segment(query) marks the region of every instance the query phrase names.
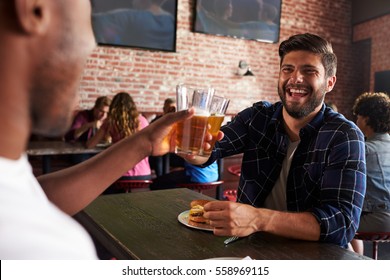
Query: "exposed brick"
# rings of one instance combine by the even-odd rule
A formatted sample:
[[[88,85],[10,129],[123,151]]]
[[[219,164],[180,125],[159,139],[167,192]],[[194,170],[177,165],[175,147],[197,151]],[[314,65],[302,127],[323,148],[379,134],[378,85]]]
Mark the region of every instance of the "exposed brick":
[[[136,100],[143,100],[137,104],[140,111],[155,112],[161,111],[164,98],[174,97],[176,84],[184,82],[215,87],[219,93],[232,99],[227,113],[234,114],[259,100],[279,101],[276,89],[279,67],[278,46],[281,41],[296,33],[311,32],[325,37],[331,41],[338,58],[338,80],[332,93],[328,94],[327,99],[335,102],[342,113],[349,117],[353,101],[359,93],[355,91],[357,80],[354,75],[355,59],[352,50],[354,41],[372,38],[372,47],[370,89],[373,90],[373,74],[377,71],[390,69],[390,59],[388,54],[390,47],[390,14],[353,27],[351,25],[351,0],[328,1],[308,0],[282,0],[280,41],[274,44],[202,34],[193,32],[194,0],[179,0],[176,45],[176,52],[164,52],[105,46],[98,47],[88,60],[83,82],[80,87],[80,108],[93,104],[96,95],[113,95],[120,90],[128,91]],[[250,65],[255,77],[240,77],[235,74],[239,60],[246,60]]]

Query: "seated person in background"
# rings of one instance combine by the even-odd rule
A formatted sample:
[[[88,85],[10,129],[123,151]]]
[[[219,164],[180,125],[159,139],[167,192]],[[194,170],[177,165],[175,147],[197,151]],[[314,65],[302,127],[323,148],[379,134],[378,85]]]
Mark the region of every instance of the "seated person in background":
[[[168,99],[165,99],[163,107],[163,114],[157,116],[150,122],[154,122],[155,121],[164,115],[171,112],[175,112],[176,111],[175,100],[171,98],[166,98]]]
[[[364,93],[357,98],[353,108],[353,112],[357,117],[356,123],[366,137],[366,150],[367,181],[366,192],[358,232],[390,232],[390,138],[389,134],[390,130],[390,99],[388,95],[384,93]],[[351,243],[356,252],[363,254],[363,241],[354,239]]]
[[[166,168],[175,167],[183,167],[184,161],[181,157],[178,156],[174,153],[169,153],[169,154],[162,156],[154,157],[156,156],[150,156],[149,159],[150,166],[155,172],[156,176],[160,176],[164,174],[164,160],[166,165],[170,165]],[[171,112],[175,112],[176,110],[175,104],[175,100],[171,98],[167,98],[164,102],[163,109],[163,114],[161,115],[156,116],[151,122],[152,123],[160,118],[164,115]]]
[[[120,92],[115,95],[110,105],[108,117],[95,135],[87,141],[87,147],[89,148],[94,147],[109,135],[112,139],[112,143],[115,143],[134,134],[139,131],[148,126],[148,121],[138,111],[135,103],[130,95],[125,92]],[[151,169],[150,169],[148,157],[146,157],[119,178],[123,180],[136,179],[142,180],[151,178]],[[109,188],[107,192],[111,192]]]
[[[85,143],[95,134],[102,124],[105,119],[106,119],[109,108],[111,101],[112,100],[105,96],[101,96],[96,99],[94,107],[91,109],[82,110],[77,113],[74,118],[70,130],[66,133],[64,137],[65,141],[70,142],[78,142]],[[69,156],[69,157],[72,164],[76,164],[86,160],[96,154],[73,154]]]
[[[179,170],[168,173],[163,175],[156,178],[150,186],[150,190],[157,190],[164,189],[177,188],[179,183],[200,183],[213,182],[218,180],[219,178],[218,164],[216,162],[204,168],[190,164],[191,163],[184,162],[184,170]]]
[[[64,136],[66,142],[76,141],[85,143],[88,139],[92,137],[100,127],[105,119],[106,119],[111,101],[107,96],[101,96],[96,99],[94,107],[90,109],[79,111],[74,118],[73,122],[69,131]]]

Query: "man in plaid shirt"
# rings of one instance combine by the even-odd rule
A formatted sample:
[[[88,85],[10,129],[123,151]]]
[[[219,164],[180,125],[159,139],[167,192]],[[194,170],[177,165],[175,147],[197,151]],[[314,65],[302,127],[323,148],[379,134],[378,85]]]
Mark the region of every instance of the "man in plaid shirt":
[[[232,122],[221,128],[220,138],[205,166],[218,159],[236,154],[243,153],[243,159],[237,199],[239,203],[222,201],[209,202],[205,207],[205,217],[210,219],[216,235],[237,236],[246,236],[254,232],[263,231],[290,238],[306,240],[329,242],[345,247],[354,236],[358,226],[365,193],[366,176],[364,136],[354,123],[324,105],[324,96],[333,89],[336,79],[337,59],[329,42],[314,34],[300,34],[291,37],[280,44],[279,53],[281,58],[278,91],[281,101],[274,104],[259,102],[239,113]],[[188,160],[199,164],[203,161],[196,157]]]

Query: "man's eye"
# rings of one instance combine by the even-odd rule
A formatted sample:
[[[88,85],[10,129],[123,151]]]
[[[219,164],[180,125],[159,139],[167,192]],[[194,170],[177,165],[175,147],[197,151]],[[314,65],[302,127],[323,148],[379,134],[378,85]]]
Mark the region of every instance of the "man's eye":
[[[310,74],[315,74],[317,71],[314,69],[307,69],[306,68],[305,73]]]
[[[293,71],[292,68],[286,67],[282,68],[282,71],[285,73],[289,73]]]

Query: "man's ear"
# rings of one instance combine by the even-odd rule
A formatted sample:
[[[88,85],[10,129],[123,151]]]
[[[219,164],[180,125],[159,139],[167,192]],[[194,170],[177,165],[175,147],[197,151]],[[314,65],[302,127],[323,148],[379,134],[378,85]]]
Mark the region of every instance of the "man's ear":
[[[15,10],[17,19],[22,29],[28,34],[43,34],[48,28],[50,24],[50,4],[49,2],[54,0],[15,0]]]
[[[334,87],[336,83],[336,76],[332,76],[332,77],[327,78],[327,92],[330,92]]]

